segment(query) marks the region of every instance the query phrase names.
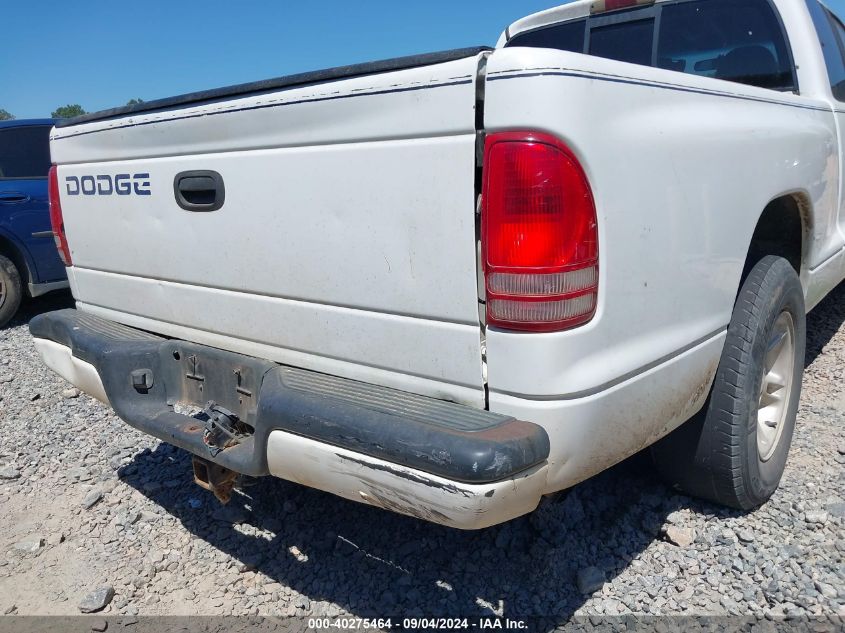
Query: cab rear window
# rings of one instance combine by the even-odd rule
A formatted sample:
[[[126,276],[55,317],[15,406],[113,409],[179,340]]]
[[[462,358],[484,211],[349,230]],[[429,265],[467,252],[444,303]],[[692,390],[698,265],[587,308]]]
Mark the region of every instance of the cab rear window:
[[[776,14],[766,0],[698,0],[665,6],[662,11],[660,36],[658,40],[657,65],[664,68],[778,90],[793,90],[792,64],[784,35]]]
[[[650,65],[652,56],[652,44],[654,36],[654,19],[643,20],[613,24],[592,28],[590,33],[589,54],[600,57],[643,65]]]
[[[599,15],[515,35],[506,45],[553,48],[602,57],[782,91],[795,91],[796,87],[792,58],[784,30],[778,16],[769,0],[686,0]]]
[[[572,52],[583,52],[585,42],[586,20],[579,20],[537,29],[517,35],[508,42],[507,46],[518,46],[540,48],[549,48]]]

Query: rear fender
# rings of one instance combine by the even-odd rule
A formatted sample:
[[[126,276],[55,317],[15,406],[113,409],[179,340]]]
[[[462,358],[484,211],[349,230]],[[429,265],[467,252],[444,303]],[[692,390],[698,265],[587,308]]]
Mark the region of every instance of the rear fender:
[[[31,283],[38,283],[37,269],[33,260],[25,245],[12,234],[0,226],[0,254],[10,259],[18,269],[20,273],[25,286]]]

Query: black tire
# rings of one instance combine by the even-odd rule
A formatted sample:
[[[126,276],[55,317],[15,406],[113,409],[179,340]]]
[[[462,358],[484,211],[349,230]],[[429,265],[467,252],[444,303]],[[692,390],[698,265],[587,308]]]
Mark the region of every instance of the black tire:
[[[23,292],[21,276],[15,264],[9,259],[0,254],[0,327],[5,326],[16,314],[21,304],[23,297]]]
[[[742,510],[751,510],[766,502],[777,488],[784,470],[792,438],[799,401],[806,343],[806,320],[802,287],[794,269],[785,259],[767,255],[753,267],[743,284],[735,305],[724,349],[709,398],[703,410],[691,420],[652,447],[652,453],[657,469],[668,484],[688,494]],[[779,355],[773,340],[789,321],[785,313],[792,318],[792,382],[782,388],[784,403],[778,419],[782,420],[768,446],[758,450],[758,415],[764,378],[767,374],[766,357],[778,354],[781,367],[789,368],[789,351]],[[766,437],[765,426],[760,437]]]

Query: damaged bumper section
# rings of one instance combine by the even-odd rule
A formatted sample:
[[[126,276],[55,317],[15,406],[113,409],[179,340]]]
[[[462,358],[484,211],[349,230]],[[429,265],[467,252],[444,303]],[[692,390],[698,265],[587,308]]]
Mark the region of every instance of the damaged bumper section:
[[[541,426],[506,416],[404,392],[286,366],[180,340],[167,339],[71,309],[39,315],[29,325],[37,347],[47,365],[80,388],[111,405],[119,416],[131,426],[190,452],[205,463],[250,476],[272,475],[396,512],[463,529],[477,529],[505,521],[534,510],[544,492],[550,440]],[[207,466],[202,474],[214,474]]]

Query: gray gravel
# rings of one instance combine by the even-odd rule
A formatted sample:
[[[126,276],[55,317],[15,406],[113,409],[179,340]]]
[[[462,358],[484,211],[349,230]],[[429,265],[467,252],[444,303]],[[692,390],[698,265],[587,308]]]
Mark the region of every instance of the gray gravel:
[[[781,487],[769,504],[747,515],[674,494],[657,480],[645,455],[634,457],[524,518],[480,532],[464,533],[402,517],[267,477],[242,490],[226,508],[192,483],[188,455],[132,430],[89,396],[72,393],[69,385],[41,366],[24,322],[36,312],[63,306],[68,300],[54,297],[34,303],[23,317],[0,332],[0,603],[0,612],[27,614],[74,614],[95,593],[107,587],[103,614],[427,615],[545,615],[562,621],[575,614],[639,614],[845,615],[845,287],[841,287],[811,315],[804,392],[790,461]]]

